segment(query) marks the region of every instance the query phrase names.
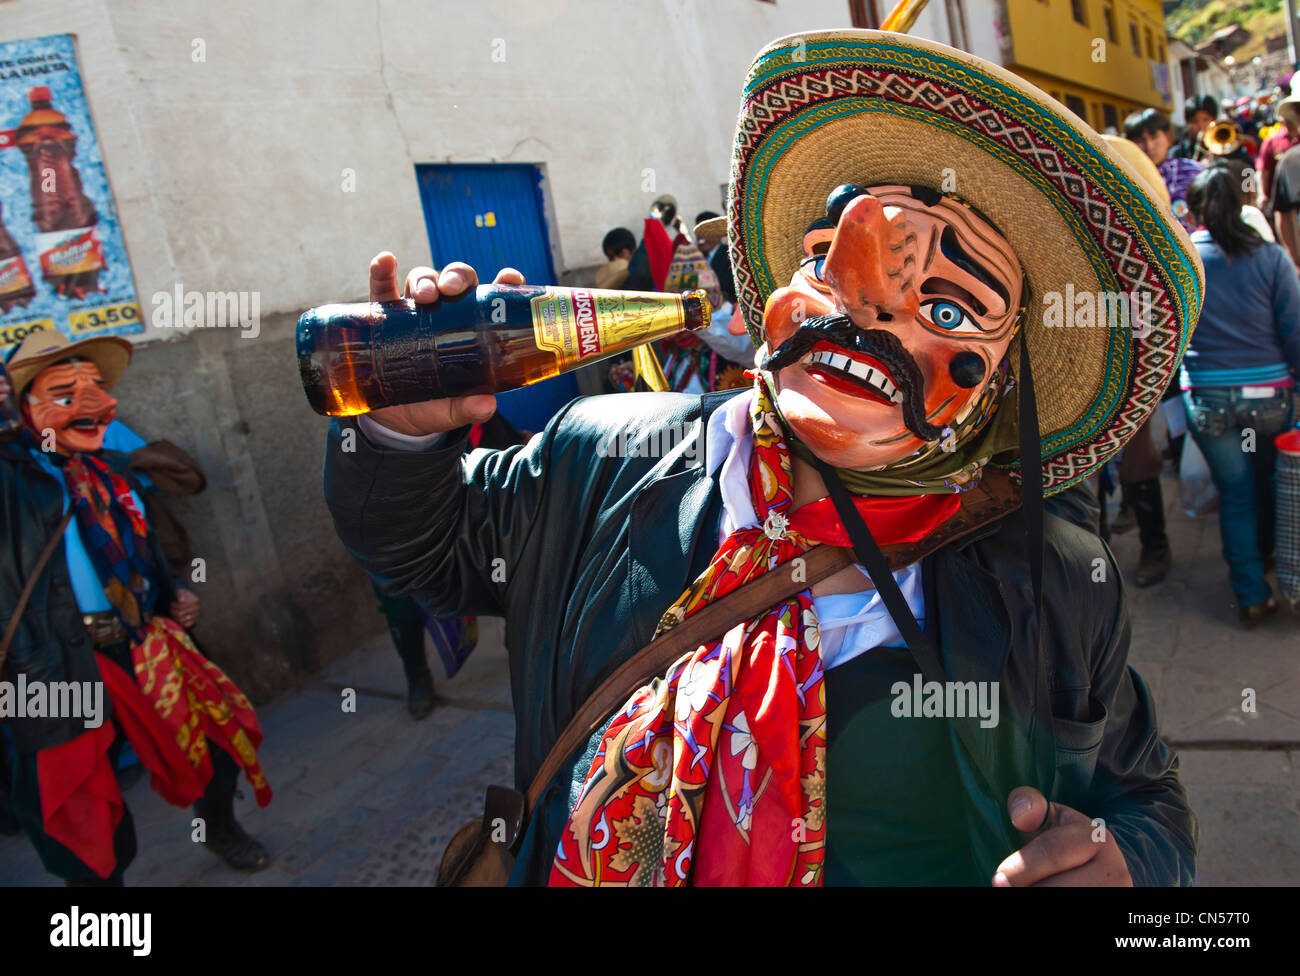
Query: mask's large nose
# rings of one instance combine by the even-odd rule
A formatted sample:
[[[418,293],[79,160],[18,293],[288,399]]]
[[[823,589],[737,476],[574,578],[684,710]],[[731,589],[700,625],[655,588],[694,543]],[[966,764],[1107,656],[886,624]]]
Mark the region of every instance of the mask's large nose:
[[[74,408],[80,412],[92,413],[96,415],[102,415],[109,411],[115,411],[117,401],[95,383],[88,383],[85,387],[78,390],[78,395],[74,403]]]
[[[916,242],[902,211],[888,217],[880,200],[868,193],[853,199],[843,210],[823,267],[823,278],[836,294],[842,309],[864,328],[893,319],[912,320],[918,309]]]

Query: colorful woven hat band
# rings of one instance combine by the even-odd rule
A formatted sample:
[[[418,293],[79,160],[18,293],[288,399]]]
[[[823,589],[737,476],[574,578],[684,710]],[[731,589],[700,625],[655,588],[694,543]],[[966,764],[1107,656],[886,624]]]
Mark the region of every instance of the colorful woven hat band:
[[[804,230],[825,213],[827,194],[839,184],[916,186],[945,193],[971,205],[1005,236],[1023,267],[1030,288],[1021,340],[1028,342],[1038,388],[1045,492],[1056,492],[1090,475],[1132,435],[1159,402],[1178,364],[1200,307],[1203,271],[1187,236],[1140,175],[1059,102],[996,65],[928,40],[871,31],[812,33],[776,42],[759,54],[747,77],[732,163],[728,224],[737,295],[751,336],[761,342],[764,304],[773,291],[787,284],[801,259]],[[1098,312],[1084,325],[1068,312],[1095,299]],[[1141,309],[1141,321],[1126,317],[1130,309]]]

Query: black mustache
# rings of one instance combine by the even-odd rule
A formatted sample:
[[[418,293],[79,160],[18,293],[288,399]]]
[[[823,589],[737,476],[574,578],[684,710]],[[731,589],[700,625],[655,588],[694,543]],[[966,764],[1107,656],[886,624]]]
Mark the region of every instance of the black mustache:
[[[809,319],[761,363],[761,369],[773,372],[798,362],[817,342],[826,341],[847,351],[872,356],[887,368],[903,396],[902,407],[904,426],[915,436],[924,441],[937,440],[941,435],[941,429],[925,420],[924,379],[920,367],[895,334],[886,330],[858,328],[846,314],[828,314]]]

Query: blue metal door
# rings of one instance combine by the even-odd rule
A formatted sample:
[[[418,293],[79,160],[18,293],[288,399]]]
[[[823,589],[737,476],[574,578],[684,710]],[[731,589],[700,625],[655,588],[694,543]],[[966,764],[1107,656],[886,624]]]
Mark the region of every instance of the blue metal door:
[[[526,164],[417,164],[417,179],[435,269],[453,261],[463,261],[476,269],[481,282],[489,282],[502,267],[512,267],[522,272],[529,284],[554,284],[556,280],[542,199],[540,168]],[[553,414],[579,394],[573,375],[567,374],[500,396],[499,409],[518,428],[540,431]]]

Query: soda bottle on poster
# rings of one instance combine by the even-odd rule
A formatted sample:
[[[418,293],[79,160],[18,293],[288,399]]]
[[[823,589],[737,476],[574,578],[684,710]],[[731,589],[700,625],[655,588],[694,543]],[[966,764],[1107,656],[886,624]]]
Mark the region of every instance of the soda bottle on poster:
[[[34,217],[38,229],[37,246],[42,274],[58,296],[79,299],[99,290],[98,275],[106,266],[102,244],[97,230],[98,216],[94,204],[83,191],[81,177],[74,163],[77,139],[66,116],[52,107],[50,89],[44,85],[29,90],[30,110],[16,129],[14,142],[23,151],[29,168]]]
[[[4,223],[2,209],[0,209],[0,314],[9,313],[14,307],[26,307],[36,292],[31,276],[18,246]]]

